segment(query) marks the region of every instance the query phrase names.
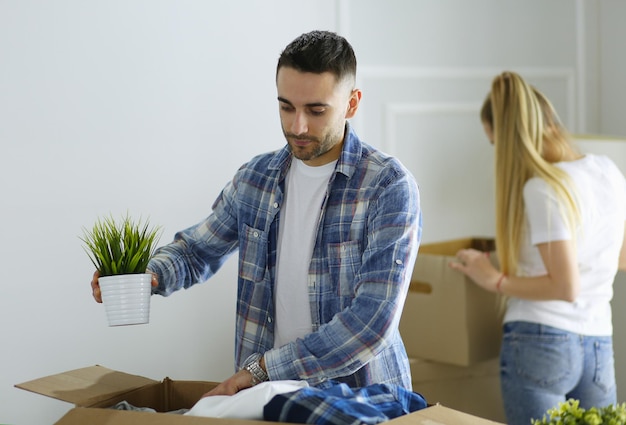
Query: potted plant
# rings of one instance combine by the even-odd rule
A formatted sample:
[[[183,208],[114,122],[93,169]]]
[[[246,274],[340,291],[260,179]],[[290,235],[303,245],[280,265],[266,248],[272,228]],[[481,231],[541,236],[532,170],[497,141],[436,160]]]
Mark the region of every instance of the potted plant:
[[[83,227],[83,235],[81,239],[85,244],[84,248],[99,273],[99,283],[103,301],[110,326],[114,326],[147,323],[149,319],[149,311],[152,275],[145,272],[148,262],[154,252],[161,233],[160,227],[150,227],[148,220],[134,220],[127,214],[117,221],[111,216],[98,219],[90,230]]]
[[[599,408],[595,407],[584,409],[579,406],[579,400],[570,399],[565,402],[559,403],[558,407],[554,407],[548,410],[542,419],[532,419],[532,425],[559,425],[563,424],[572,425],[601,425],[605,424],[618,425],[626,424],[626,403],[617,404]]]

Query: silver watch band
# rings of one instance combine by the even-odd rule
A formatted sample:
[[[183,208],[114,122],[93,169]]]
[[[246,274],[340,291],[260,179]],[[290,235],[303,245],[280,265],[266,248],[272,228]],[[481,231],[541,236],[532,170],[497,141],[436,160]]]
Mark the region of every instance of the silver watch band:
[[[269,377],[266,372],[262,368],[259,362],[262,356],[262,355],[258,353],[254,353],[246,359],[244,369],[251,373],[252,377],[252,386],[262,382],[269,381]]]

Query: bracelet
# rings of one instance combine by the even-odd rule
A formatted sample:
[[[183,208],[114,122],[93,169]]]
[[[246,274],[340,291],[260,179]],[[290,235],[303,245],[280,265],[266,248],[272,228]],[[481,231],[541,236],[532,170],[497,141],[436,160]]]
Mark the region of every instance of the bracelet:
[[[252,384],[253,386],[262,382],[269,381],[269,377],[260,365],[259,361],[261,360],[262,355],[258,353],[254,353],[246,359],[244,368],[252,375]]]
[[[496,291],[499,293],[501,293],[501,285],[503,281],[506,276],[504,273],[502,273],[497,282],[495,288],[496,286]]]

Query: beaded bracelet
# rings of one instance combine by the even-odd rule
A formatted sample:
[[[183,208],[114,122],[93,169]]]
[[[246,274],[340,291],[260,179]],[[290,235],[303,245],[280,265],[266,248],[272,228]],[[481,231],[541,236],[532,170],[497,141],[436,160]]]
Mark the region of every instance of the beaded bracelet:
[[[499,293],[501,293],[501,285],[503,281],[506,276],[503,272],[496,283],[496,291]]]

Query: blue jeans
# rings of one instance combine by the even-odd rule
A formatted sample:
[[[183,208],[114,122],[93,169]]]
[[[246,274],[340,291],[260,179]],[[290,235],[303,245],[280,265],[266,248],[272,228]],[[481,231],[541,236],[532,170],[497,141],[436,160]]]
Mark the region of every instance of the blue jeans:
[[[552,327],[528,322],[512,322],[504,324],[502,347],[500,357],[501,389],[508,425],[529,425],[532,418],[541,419],[547,410],[570,398],[579,399],[581,407],[587,409],[593,406],[602,407],[616,402],[616,389],[612,337],[599,337],[579,335]]]

